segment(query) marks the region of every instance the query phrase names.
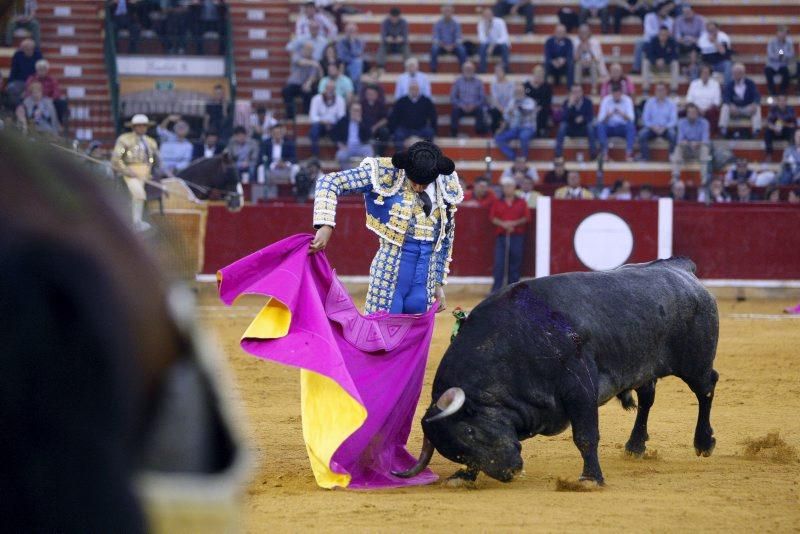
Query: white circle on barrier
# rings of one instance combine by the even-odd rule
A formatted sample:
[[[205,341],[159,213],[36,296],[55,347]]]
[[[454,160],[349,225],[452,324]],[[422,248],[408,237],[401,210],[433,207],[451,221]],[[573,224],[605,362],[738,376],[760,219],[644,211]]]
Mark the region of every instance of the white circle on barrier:
[[[591,214],[581,222],[575,232],[574,239],[574,249],[580,261],[588,268],[596,271],[613,269],[624,264],[630,256],[633,248],[633,234],[627,223],[620,216],[607,212]]]

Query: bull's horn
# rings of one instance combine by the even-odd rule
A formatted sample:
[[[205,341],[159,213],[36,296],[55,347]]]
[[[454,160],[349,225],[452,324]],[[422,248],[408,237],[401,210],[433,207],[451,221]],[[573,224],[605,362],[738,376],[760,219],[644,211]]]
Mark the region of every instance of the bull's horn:
[[[458,387],[452,387],[443,393],[437,401],[436,406],[443,411],[427,419],[426,422],[432,422],[443,419],[455,413],[463,407],[466,398],[463,390]]]
[[[411,468],[405,471],[392,471],[391,473],[395,476],[402,478],[410,478],[417,475],[427,467],[431,460],[434,452],[434,447],[431,441],[426,436],[423,441],[422,449],[417,463]]]

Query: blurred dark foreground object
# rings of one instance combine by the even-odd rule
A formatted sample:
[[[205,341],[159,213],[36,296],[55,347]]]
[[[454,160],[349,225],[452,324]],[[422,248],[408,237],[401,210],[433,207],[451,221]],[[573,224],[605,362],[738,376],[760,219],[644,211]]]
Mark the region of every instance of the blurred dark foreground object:
[[[237,530],[238,503],[248,464],[238,427],[220,361],[206,349],[194,325],[192,295],[187,289],[168,287],[148,251],[131,232],[98,178],[54,148],[0,132],[0,315],[0,429],[0,523],[7,532],[216,532]]]

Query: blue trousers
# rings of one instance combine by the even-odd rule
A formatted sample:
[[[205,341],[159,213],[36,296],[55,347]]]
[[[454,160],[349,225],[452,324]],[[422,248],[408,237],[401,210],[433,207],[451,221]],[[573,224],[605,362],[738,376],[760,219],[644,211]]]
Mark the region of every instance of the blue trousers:
[[[508,258],[508,277],[507,284],[512,284],[519,281],[523,254],[524,236],[511,234],[508,241],[509,245]],[[496,241],[493,273],[494,281],[492,292],[497,291],[502,288],[505,275],[505,264],[507,235],[500,235],[496,237]]]
[[[603,123],[597,123],[597,135],[602,151],[608,151],[608,137],[622,137],[626,139],[626,151],[629,155],[633,153],[634,144],[636,136],[636,130],[633,121],[622,124],[610,125]]]
[[[401,251],[399,271],[396,285],[390,308],[390,314],[417,314],[427,312],[428,304],[427,284],[430,269],[433,246],[431,242],[419,241],[406,236]]]
[[[515,152],[509,145],[510,141],[518,138],[520,145],[520,151],[519,155],[523,157],[527,160],[529,151],[529,143],[536,133],[534,127],[516,127],[514,128],[509,128],[496,135],[495,142],[498,148],[508,159],[513,160],[516,156]]]

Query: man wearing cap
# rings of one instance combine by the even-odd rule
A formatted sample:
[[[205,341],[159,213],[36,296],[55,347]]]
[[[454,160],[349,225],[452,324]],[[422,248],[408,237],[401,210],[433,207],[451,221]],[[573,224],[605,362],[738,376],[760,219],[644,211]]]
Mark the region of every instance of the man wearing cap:
[[[365,158],[359,167],[323,176],[317,183],[314,208],[314,226],[318,229],[310,248],[311,254],[325,249],[333,231],[339,195],[360,193],[364,195],[367,214],[367,227],[379,236],[379,249],[372,262],[365,311],[369,313],[384,311],[391,313],[424,313],[436,298],[439,312],[445,308],[444,291],[451,258],[454,235],[454,215],[463,195],[453,161],[443,155],[438,146],[426,141],[421,141],[390,158]]]
[[[148,129],[155,124],[144,114],[137,114],[125,125],[133,131],[120,135],[116,141],[111,160],[114,170],[122,175],[131,194],[132,200],[132,214],[134,226],[138,230],[146,230],[149,226],[142,218],[146,196],[144,185],[145,181],[152,178],[154,170],[160,168],[160,156],[158,146],[155,140],[146,134]]]

